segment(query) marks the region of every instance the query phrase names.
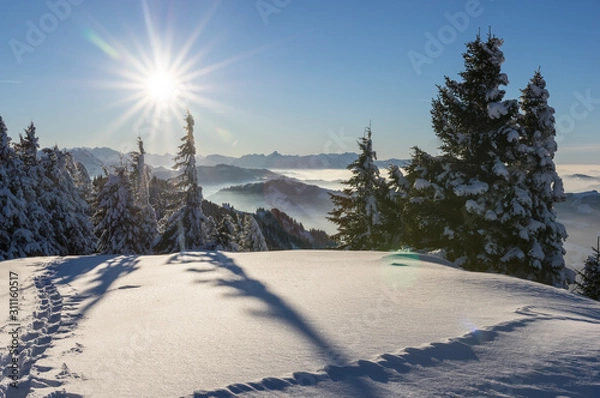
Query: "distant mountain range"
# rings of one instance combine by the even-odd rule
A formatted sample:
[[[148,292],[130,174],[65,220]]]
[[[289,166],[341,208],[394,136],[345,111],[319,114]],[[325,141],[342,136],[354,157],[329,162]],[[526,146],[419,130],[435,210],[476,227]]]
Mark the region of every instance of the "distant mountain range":
[[[197,156],[197,166],[208,166],[227,165],[241,168],[262,169],[345,169],[351,162],[355,161],[358,155],[350,152],[339,154],[324,154],[300,156],[296,155],[281,155],[277,151],[268,155],[260,154],[251,154],[238,157],[232,157],[220,155]],[[91,176],[103,175],[103,167],[110,167],[114,165],[118,165],[123,157],[128,155],[109,148],[96,148],[79,147],[67,149],[72,154],[75,160],[83,163]],[[151,154],[146,154],[146,163],[155,168],[171,169],[174,155],[168,153],[163,155]],[[385,160],[376,161],[376,165],[381,168],[387,168],[391,163],[402,167],[408,164],[406,160],[393,158]]]
[[[199,164],[208,165],[225,164],[239,167],[248,168],[285,169],[344,169],[351,163],[357,159],[358,154],[349,152],[338,154],[322,154],[301,156],[297,155],[284,155],[274,152],[268,155],[260,154],[251,154],[236,158],[217,155],[209,155],[204,158],[199,159]],[[394,158],[375,162],[378,167],[385,168],[391,164],[395,164],[402,167],[408,164],[406,160]]]

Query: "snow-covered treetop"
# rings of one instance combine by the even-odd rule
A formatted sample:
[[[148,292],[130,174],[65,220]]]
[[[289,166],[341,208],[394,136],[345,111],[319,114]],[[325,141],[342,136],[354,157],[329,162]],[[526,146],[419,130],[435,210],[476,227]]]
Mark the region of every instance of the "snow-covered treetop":
[[[399,196],[404,197],[409,187],[408,181],[400,169],[397,165],[393,164],[389,166],[388,171],[390,183],[390,188],[389,197],[395,197]]]
[[[564,199],[564,190],[561,178],[557,174],[553,159],[557,148],[555,139],[556,133],[554,115],[555,111],[548,103],[549,94],[546,88],[546,82],[538,69],[525,88],[521,90],[521,108],[520,123],[525,131],[520,150],[528,154],[527,160],[530,177],[534,184],[534,188],[541,196],[548,206],[557,201]]]
[[[139,135],[137,139],[139,153],[142,155],[144,155],[146,153],[144,149],[144,146],[142,138]]]
[[[145,163],[145,151],[142,138],[138,136],[137,140],[138,148],[137,152],[133,151],[131,155],[133,163],[133,169],[131,177],[133,185],[138,189],[136,189],[138,197],[137,198],[139,204],[145,206],[149,206],[149,200],[148,185],[149,175]]]
[[[195,140],[193,135],[195,122],[191,114],[188,109],[185,117],[186,123],[185,129],[187,134],[182,139],[183,143],[179,147],[179,152],[175,160],[175,169],[183,169],[183,173],[180,178],[180,183],[179,187],[183,191],[189,192],[190,190],[197,191],[197,200],[200,204],[203,198],[201,188],[198,184],[198,179],[195,156],[196,154]]]
[[[446,154],[463,159],[477,165],[483,160],[481,156],[497,150],[493,147],[494,135],[502,128],[510,124],[518,112],[518,104],[516,100],[504,100],[505,91],[499,87],[509,84],[507,74],[501,72],[504,56],[501,50],[503,40],[490,34],[484,42],[479,34],[475,40],[466,44],[467,50],[463,55],[465,70],[459,73],[463,81],[457,81],[446,77],[444,86],[438,86],[438,97],[433,100],[432,119],[434,131],[442,143],[442,149]],[[473,153],[472,148],[483,146],[488,147]]]
[[[26,136],[20,135],[20,142],[17,146],[17,151],[21,156],[26,166],[30,166],[36,164],[37,160],[37,152],[39,148],[39,140],[36,134],[36,127],[32,121],[29,126],[24,130]]]
[[[478,44],[482,49],[484,51],[490,55],[490,62],[494,65],[500,67],[504,63],[505,59],[503,53],[500,48],[503,44],[503,39],[498,38],[490,34],[487,42],[478,41]]]
[[[366,127],[365,132],[366,136],[361,139],[361,142],[359,142],[359,146],[362,151],[361,157],[363,169],[372,171],[376,169],[377,175],[379,172],[378,168],[375,165],[373,161],[378,159],[375,151],[374,151],[372,147],[372,132],[370,127]]]
[[[533,77],[525,89],[521,90],[522,94],[521,99],[522,108],[524,112],[529,114],[538,121],[538,127],[544,130],[550,129],[554,130],[554,109],[548,105],[549,94],[546,88],[546,83],[539,70],[535,72]],[[526,119],[526,123],[531,121]],[[535,126],[526,126],[530,128]]]
[[[11,139],[8,135],[8,130],[1,116],[0,117],[0,159],[5,160],[9,158],[9,154],[12,150],[10,147],[10,143]]]

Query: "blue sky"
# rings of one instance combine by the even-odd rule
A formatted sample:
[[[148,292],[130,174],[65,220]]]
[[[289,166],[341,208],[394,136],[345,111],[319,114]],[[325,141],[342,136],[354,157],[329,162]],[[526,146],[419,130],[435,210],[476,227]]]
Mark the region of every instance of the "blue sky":
[[[107,146],[124,151],[133,149],[138,134],[145,138],[147,150],[157,153],[174,152],[183,133],[183,109],[189,108],[196,119],[197,150],[202,155],[214,153],[237,156],[248,153],[305,154],[356,150],[355,142],[371,119],[375,146],[380,158],[407,157],[415,144],[433,152],[437,145],[430,121],[430,102],[445,74],[455,79],[463,66],[464,44],[491,26],[495,34],[504,39],[505,71],[509,75],[508,97],[515,98],[539,66],[546,79],[558,121],[559,163],[598,163],[600,112],[600,24],[600,6],[596,1],[438,0],[421,1],[311,0],[180,0],[174,1],[101,0],[3,0],[0,27],[0,113],[9,127],[9,134],[15,138],[32,119],[37,125],[42,146]],[[163,102],[152,90],[160,64],[174,89]]]

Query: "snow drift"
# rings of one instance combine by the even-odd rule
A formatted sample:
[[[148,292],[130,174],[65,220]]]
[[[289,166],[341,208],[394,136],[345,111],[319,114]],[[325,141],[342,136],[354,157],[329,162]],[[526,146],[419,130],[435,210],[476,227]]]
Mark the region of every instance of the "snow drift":
[[[258,253],[189,252],[162,256],[100,256],[24,259],[0,262],[0,284],[8,286],[9,271],[19,273],[19,388],[10,387],[10,323],[4,322],[0,331],[0,362],[5,376],[0,384],[0,394],[12,397],[176,397],[287,396],[302,397],[479,396],[600,396],[600,304],[563,290],[500,275],[463,272],[436,258],[404,253],[315,251]],[[8,294],[3,290],[0,296],[8,306]]]

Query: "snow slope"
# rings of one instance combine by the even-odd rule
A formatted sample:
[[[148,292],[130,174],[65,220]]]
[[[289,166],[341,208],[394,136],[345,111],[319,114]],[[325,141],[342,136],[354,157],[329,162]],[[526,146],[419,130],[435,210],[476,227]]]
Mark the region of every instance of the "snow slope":
[[[0,393],[13,397],[193,397],[350,397],[439,396],[600,396],[600,304],[562,290],[499,275],[471,273],[454,268],[435,258],[405,253],[317,251],[291,251],[264,253],[191,252],[161,256],[100,256],[28,259],[0,262],[0,284],[7,287],[9,271],[20,273],[20,389],[9,388],[7,376],[0,383]],[[9,327],[4,319],[0,333],[0,364],[4,371],[8,363]],[[1,289],[0,300],[8,304],[8,293]]]

